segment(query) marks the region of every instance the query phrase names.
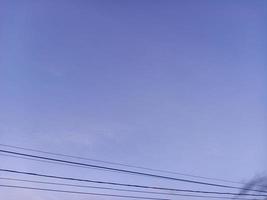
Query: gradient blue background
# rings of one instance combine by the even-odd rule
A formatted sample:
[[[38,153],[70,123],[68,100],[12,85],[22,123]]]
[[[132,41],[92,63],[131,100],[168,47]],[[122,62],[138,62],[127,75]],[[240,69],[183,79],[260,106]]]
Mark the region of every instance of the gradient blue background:
[[[267,13],[267,1],[261,0],[208,1],[80,1],[62,0],[52,1],[40,0],[10,1],[0,0],[0,142],[10,144],[106,160],[218,178],[240,181],[246,181],[255,176],[264,174],[267,168],[266,151],[266,97]],[[47,164],[6,157],[0,154],[0,167],[39,172],[106,180],[153,184],[201,189],[202,187],[145,178],[114,174],[106,172]],[[67,199],[110,199],[103,198],[6,189],[0,188],[1,198],[7,200],[20,199],[51,200],[60,198]],[[1,172],[0,176],[9,176]]]

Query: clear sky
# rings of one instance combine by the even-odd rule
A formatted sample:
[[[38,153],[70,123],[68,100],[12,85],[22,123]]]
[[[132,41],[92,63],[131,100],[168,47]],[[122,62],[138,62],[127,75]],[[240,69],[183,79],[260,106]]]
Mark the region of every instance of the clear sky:
[[[183,1],[91,1],[73,0],[59,1],[40,0],[10,1],[0,0],[0,143],[15,145],[105,160],[217,178],[221,178],[238,181],[244,181],[267,172],[266,145],[266,129],[267,75],[266,70],[267,40],[267,1],[263,0]],[[6,157],[0,154],[0,167],[21,170],[107,180],[175,186],[191,188],[191,185],[148,179],[93,170],[41,163]],[[21,199],[49,200],[60,199],[111,199],[106,198],[56,194],[0,188],[1,199],[10,200]],[[1,172],[0,176],[12,176]]]

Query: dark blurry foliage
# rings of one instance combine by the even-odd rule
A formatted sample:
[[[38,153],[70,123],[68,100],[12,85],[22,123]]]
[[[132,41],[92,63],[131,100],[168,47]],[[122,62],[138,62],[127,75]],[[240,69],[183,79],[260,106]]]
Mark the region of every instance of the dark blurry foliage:
[[[267,195],[267,180],[267,176],[263,176],[263,177],[256,178],[252,180],[246,184],[245,185],[243,189],[243,190],[240,191],[240,196],[243,194],[248,194],[252,193],[252,191],[248,191],[251,190],[257,190],[260,192],[255,192],[253,191],[253,194],[257,193],[258,194]],[[257,197],[252,199],[263,200],[267,200],[267,197],[263,197],[261,198]],[[259,191],[266,191],[265,193]],[[239,197],[238,195],[236,198],[237,200]]]

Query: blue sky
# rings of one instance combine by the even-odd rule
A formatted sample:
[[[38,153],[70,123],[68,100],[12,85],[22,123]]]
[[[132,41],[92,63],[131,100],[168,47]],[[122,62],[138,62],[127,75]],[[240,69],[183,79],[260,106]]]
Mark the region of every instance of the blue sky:
[[[266,173],[266,66],[267,2],[263,0],[249,1],[76,1],[7,1],[1,0],[0,8],[0,142],[4,143],[106,160],[218,178],[241,181]],[[0,167],[58,173],[65,175],[73,174],[74,168],[50,165],[0,156]],[[22,200],[32,197],[36,199],[87,199],[83,197],[36,192],[1,190],[6,200],[16,199],[20,195]],[[149,180],[90,170],[76,171],[77,176],[90,176],[112,180],[136,181],[142,183],[150,183]],[[155,180],[159,184],[171,184]]]

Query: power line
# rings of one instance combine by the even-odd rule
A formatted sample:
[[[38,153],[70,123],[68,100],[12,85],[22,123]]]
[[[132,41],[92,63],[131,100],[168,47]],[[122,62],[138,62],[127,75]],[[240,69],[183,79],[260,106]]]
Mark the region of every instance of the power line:
[[[43,160],[31,158],[19,156],[6,154],[2,153],[0,153],[0,156],[10,157],[14,158],[18,158],[20,159],[34,161],[46,163],[61,165],[75,167],[77,167],[89,169],[89,168],[92,169],[92,167],[80,166],[75,165],[73,164],[61,163],[53,161]],[[108,170],[100,169],[96,169],[99,170],[106,171]]]
[[[226,197],[210,196],[190,195],[186,194],[168,193],[161,192],[147,191],[139,190],[125,189],[109,187],[104,187],[83,185],[73,184],[59,183],[43,181],[36,181],[24,179],[10,178],[0,177],[0,180],[16,181],[23,182],[33,183],[44,184],[62,186],[68,186],[82,188],[101,189],[106,190],[110,190],[126,192],[142,193],[151,194],[163,195],[182,196],[197,197],[223,199],[232,199],[232,197]],[[267,197],[267,195],[255,194],[247,194],[227,193],[222,193],[216,192],[215,194],[219,194],[235,195],[235,196],[239,195],[246,196],[263,197]],[[214,194],[214,193],[213,192],[209,192],[209,194]]]
[[[101,193],[86,192],[74,191],[66,190],[50,189],[46,188],[30,187],[25,186],[9,185],[2,185],[1,183],[0,187],[13,188],[21,189],[36,190],[42,191],[55,192],[65,193],[74,194],[89,195],[98,196],[115,197],[125,198],[138,199],[155,200],[170,200],[172,199],[162,198],[146,197],[140,196],[122,195],[113,194]]]
[[[90,195],[97,196],[104,196],[113,197],[126,198],[137,199],[156,200],[170,200],[172,199],[164,198],[149,197],[139,196],[123,195],[115,194],[99,193],[87,192],[73,191],[67,190],[63,190],[53,189],[34,187],[23,186],[11,185],[0,185],[0,187],[13,188],[22,189],[35,190],[52,192],[56,192],[72,194]],[[214,197],[208,196],[190,195],[179,195],[177,196],[192,197],[205,198],[224,199],[230,199],[232,198],[226,197]],[[241,200],[258,200],[256,199],[242,199],[238,198]]]
[[[151,186],[135,184],[122,183],[105,181],[94,180],[88,179],[84,179],[69,177],[65,177],[52,175],[44,174],[29,172],[21,171],[6,169],[1,169],[0,167],[0,171],[11,173],[27,175],[34,176],[49,178],[64,180],[74,181],[85,182],[100,184],[114,185],[119,186],[133,187],[137,188],[152,189],[169,191],[186,192],[197,193],[214,194],[235,195],[239,195],[239,193],[221,192],[202,191],[198,190],[190,190],[171,188],[161,187],[155,186]],[[266,191],[254,190],[246,189],[244,190],[261,192],[267,193]],[[249,194],[246,195],[249,196]]]
[[[127,170],[123,169],[109,167],[98,165],[88,164],[86,163],[76,162],[65,160],[47,157],[29,154],[22,153],[18,152],[4,150],[0,149],[0,153],[1,152],[9,154],[24,156],[28,157],[33,158],[58,162],[70,164],[81,166],[85,166],[94,168],[108,170],[116,172],[120,172],[127,173],[135,175],[140,175],[157,178],[165,179],[175,181],[185,182],[190,183],[204,185],[212,186],[217,187],[235,189],[244,189],[241,187],[232,186],[228,185],[218,184],[206,182],[198,181],[187,179],[177,178],[168,176],[164,176],[155,174],[148,173],[136,171]]]
[[[115,162],[101,160],[97,159],[87,158],[79,156],[67,155],[68,154],[55,153],[47,151],[45,151],[29,148],[21,147],[12,145],[2,144],[0,142],[0,146],[11,148],[18,149],[35,152],[42,153],[50,155],[60,156],[65,157],[77,159],[90,161],[107,164],[115,165],[120,166],[133,168],[137,169],[146,170],[163,173],[166,173],[176,175],[180,175],[189,177],[194,178],[199,178],[209,180],[221,181],[222,182],[238,184],[244,184],[243,182],[233,181],[224,179],[214,178],[202,176],[194,175],[185,173],[175,172],[168,170],[164,170],[151,168],[138,166],[134,165],[126,164]]]

